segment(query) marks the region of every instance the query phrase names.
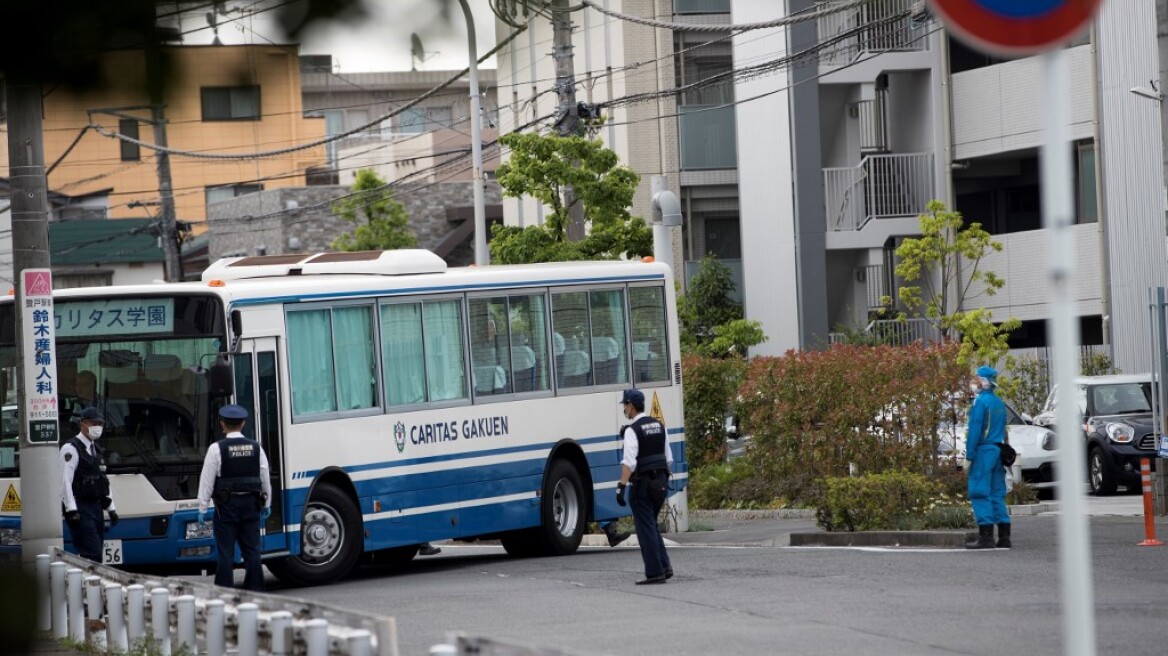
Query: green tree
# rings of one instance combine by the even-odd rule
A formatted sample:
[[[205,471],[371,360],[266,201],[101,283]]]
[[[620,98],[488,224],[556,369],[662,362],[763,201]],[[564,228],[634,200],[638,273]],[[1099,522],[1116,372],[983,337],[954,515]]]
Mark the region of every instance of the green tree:
[[[497,168],[496,175],[506,197],[531,196],[550,209],[542,225],[522,227],[496,224],[492,230],[491,251],[493,263],[508,264],[532,262],[632,258],[652,254],[652,231],[642,218],[631,216],[629,209],[640,177],[633,171],[620,163],[616,154],[599,142],[576,136],[562,137],[529,133],[511,133],[500,138],[500,143],[511,151],[508,161]],[[567,226],[572,205],[577,203],[582,203],[588,234],[584,241],[568,242]],[[575,190],[571,206],[563,203],[565,187]]]
[[[371,170],[363,169],[357,172],[356,178],[351,188],[352,194],[336,202],[333,209],[337,215],[355,226],[352,232],[340,235],[332,243],[333,248],[340,251],[389,250],[415,247],[418,241],[408,227],[409,218],[402,204],[393,199],[386,186],[386,182]]]
[[[698,270],[689,282],[687,292],[678,302],[678,313],[681,326],[681,342],[684,350],[719,357],[734,355],[745,356],[748,348],[763,342],[766,338],[758,321],[745,320],[743,308],[731,295],[734,289],[734,283],[729,269],[712,254],[707,254],[700,262]]]
[[[922,237],[905,239],[895,252],[900,261],[895,273],[908,284],[898,289],[898,299],[906,309],[899,318],[923,317],[946,339],[961,340],[959,362],[965,365],[984,362],[995,363],[1008,353],[1008,334],[1020,325],[1020,321],[1012,318],[999,324],[993,322],[992,313],[985,308],[968,306],[982,293],[992,297],[1006,282],[993,272],[980,269],[981,260],[987,253],[1001,251],[1003,246],[977,223],[966,225],[960,213],[948,210],[942,201],[934,200],[928,203],[926,212],[918,217]],[[973,292],[979,285],[983,291]]]

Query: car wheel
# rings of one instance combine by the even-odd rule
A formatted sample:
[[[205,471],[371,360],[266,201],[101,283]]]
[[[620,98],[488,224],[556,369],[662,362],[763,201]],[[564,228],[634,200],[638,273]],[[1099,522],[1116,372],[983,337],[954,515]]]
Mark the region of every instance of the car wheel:
[[[1089,483],[1092,494],[1099,496],[1106,496],[1115,493],[1117,485],[1115,474],[1109,459],[1100,447],[1096,446],[1091,449],[1088,460],[1089,476]]]
[[[541,523],[539,527],[510,532],[501,536],[502,545],[511,557],[527,557],[539,555],[554,556],[568,555],[576,552],[582,540],[586,525],[587,501],[580,475],[574,466],[566,460],[556,459],[550,466],[544,480],[540,513]]]
[[[286,557],[266,563],[271,571],[282,581],[297,586],[310,586],[331,583],[348,574],[356,564],[363,548],[360,512],[355,502],[337,487],[323,482],[315,489],[305,509],[301,527],[301,551],[299,555]]]

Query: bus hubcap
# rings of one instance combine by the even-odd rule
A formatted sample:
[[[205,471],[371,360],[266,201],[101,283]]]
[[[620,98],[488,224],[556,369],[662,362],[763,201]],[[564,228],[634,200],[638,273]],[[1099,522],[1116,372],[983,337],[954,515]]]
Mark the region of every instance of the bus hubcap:
[[[338,551],[343,539],[343,530],[334,510],[325,506],[314,506],[309,509],[305,516],[304,525],[302,532],[302,559],[317,564],[329,561]]]
[[[568,480],[562,479],[556,483],[553,498],[554,517],[558,531],[565,536],[571,536],[577,524],[578,519],[579,505],[575,489]]]

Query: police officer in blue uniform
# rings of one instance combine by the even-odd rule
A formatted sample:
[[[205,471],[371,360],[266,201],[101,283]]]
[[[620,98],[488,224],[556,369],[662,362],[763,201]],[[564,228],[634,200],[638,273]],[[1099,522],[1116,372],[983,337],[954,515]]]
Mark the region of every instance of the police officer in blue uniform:
[[[220,425],[226,436],[208,449],[199,482],[199,522],[203,523],[210,500],[215,501],[213,530],[218,560],[215,585],[230,587],[234,584],[233,572],[235,547],[238,542],[245,568],[244,589],[262,591],[264,584],[260,553],[260,529],[271,513],[271,490],[268,460],[260,444],[244,436],[241,431],[248,416],[247,410],[239,405],[226,405],[219,410]]]
[[[965,547],[971,549],[1011,548],[1011,523],[1006,504],[1005,470],[1002,464],[1000,446],[1006,438],[1008,414],[1004,402],[995,395],[998,371],[988,366],[981,366],[976,370],[977,382],[977,395],[970,410],[966,439],[966,459],[971,462],[968,473],[968,491],[979,532],[979,538]],[[994,525],[998,527],[999,541],[994,544]]]
[[[103,510],[109,512],[110,526],[116,526],[119,520],[110,492],[109,481],[104,471],[102,450],[97,443],[102,434],[104,422],[101,412],[95,407],[85,407],[79,415],[79,434],[67,440],[60,450],[63,476],[62,500],[64,515],[74,546],[80,556],[98,563],[102,562],[102,549],[105,531]]]
[[[622,474],[616,493],[618,505],[626,506],[626,489],[631,483],[632,489],[630,502],[645,571],[645,579],[637,581],[638,585],[664,583],[673,576],[671,563],[658,527],[657,519],[666,499],[672,458],[664,425],[656,419],[644,413],[645,398],[642,392],[632,389],[624,391],[621,402],[624,416],[632,422],[623,429],[624,446],[621,463]]]

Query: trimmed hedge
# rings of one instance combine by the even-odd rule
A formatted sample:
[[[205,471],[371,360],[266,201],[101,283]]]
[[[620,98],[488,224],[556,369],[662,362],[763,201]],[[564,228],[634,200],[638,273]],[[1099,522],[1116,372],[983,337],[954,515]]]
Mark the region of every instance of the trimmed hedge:
[[[948,497],[943,491],[943,485],[918,474],[893,471],[857,477],[830,477],[825,479],[823,500],[817,508],[817,524],[828,531],[917,530],[936,528],[971,528],[974,524],[971,507],[962,500]]]

